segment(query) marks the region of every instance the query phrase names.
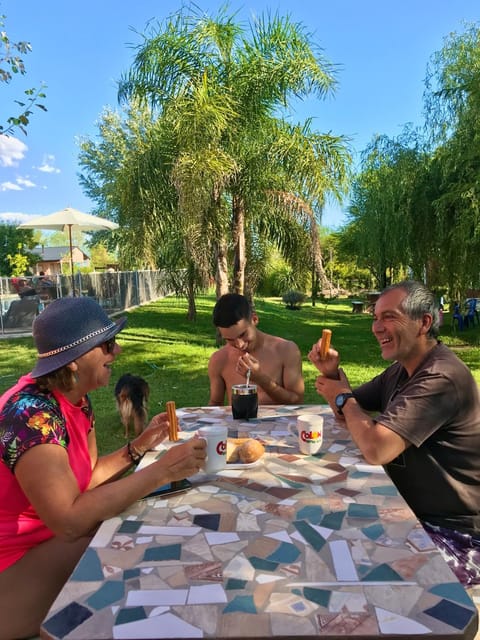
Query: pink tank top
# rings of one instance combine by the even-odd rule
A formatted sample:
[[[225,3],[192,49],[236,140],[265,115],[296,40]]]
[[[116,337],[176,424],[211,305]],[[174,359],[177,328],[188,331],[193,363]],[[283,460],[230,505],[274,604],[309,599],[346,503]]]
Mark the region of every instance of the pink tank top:
[[[83,407],[72,405],[61,393],[55,392],[53,394],[59,405],[64,422],[62,434],[58,433],[58,417],[49,420],[50,415],[43,409],[37,412],[28,406],[28,397],[25,397],[25,410],[18,406],[15,422],[22,428],[17,431],[17,443],[22,447],[22,435],[28,436],[28,444],[25,449],[45,443],[55,443],[66,447],[71,468],[77,480],[80,491],[84,492],[88,486],[92,475],[91,462],[88,447],[88,433],[93,427],[93,415]],[[22,557],[30,549],[55,535],[40,519],[20,487],[13,473],[4,460],[0,458],[0,571],[4,570]],[[16,385],[5,392],[0,398],[0,413],[12,396],[30,385],[35,384],[35,380],[28,375],[21,378]],[[37,417],[35,421],[37,428],[33,432],[27,421],[33,416]],[[2,424],[0,419],[0,435],[2,432]],[[23,413],[26,421],[22,424]],[[32,397],[36,394],[33,390]]]

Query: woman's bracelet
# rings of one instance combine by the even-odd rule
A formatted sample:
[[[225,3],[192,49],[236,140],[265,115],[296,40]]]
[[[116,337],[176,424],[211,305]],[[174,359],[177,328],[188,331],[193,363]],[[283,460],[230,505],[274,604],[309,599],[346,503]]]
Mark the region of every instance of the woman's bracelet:
[[[127,451],[130,458],[132,462],[135,466],[137,466],[143,457],[145,455],[138,452],[133,445],[131,441],[127,441]]]

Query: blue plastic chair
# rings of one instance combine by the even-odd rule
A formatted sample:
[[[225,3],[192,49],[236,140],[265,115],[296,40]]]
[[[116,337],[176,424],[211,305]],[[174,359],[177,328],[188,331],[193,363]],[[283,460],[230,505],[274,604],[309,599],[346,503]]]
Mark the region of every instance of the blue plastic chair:
[[[464,328],[464,318],[462,313],[461,312],[460,307],[458,303],[455,303],[455,304],[452,316],[452,324],[455,329],[455,322],[456,322],[459,330],[462,331]]]
[[[475,323],[475,319],[477,320],[477,324],[479,324],[479,319],[478,312],[476,308],[476,304],[477,302],[476,298],[471,298],[473,299],[468,300],[467,312],[465,316],[464,320],[466,327],[472,326],[473,327]]]

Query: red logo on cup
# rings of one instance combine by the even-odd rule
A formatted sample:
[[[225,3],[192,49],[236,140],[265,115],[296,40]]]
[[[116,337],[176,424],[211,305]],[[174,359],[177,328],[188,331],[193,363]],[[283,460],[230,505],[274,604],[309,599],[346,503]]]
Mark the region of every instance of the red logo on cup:
[[[222,440],[223,441],[218,442],[217,446],[216,447],[216,451],[218,455],[225,455],[226,453],[226,442]]]
[[[301,439],[303,442],[312,443],[317,442],[322,436],[321,432],[315,431],[301,431]]]

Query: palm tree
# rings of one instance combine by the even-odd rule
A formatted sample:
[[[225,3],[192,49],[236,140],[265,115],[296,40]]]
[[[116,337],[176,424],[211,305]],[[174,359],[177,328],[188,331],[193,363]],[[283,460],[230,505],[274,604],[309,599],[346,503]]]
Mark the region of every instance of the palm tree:
[[[189,243],[189,250],[200,273],[204,270],[204,256],[217,256],[217,274],[225,274],[225,262],[229,247],[233,241],[234,263],[233,289],[240,292],[244,290],[247,240],[262,230],[275,231],[281,247],[282,224],[304,226],[305,212],[320,211],[328,188],[338,195],[345,183],[349,158],[344,139],[311,134],[309,127],[293,128],[275,115],[286,107],[293,96],[300,98],[313,93],[322,98],[335,87],[333,71],[302,26],[279,16],[261,18],[250,25],[250,32],[247,37],[231,16],[222,11],[216,18],[190,16],[181,11],[166,21],[163,31],[156,31],[139,46],[132,68],[120,83],[119,96],[120,101],[135,99],[148,104],[158,118],[167,118],[175,135],[176,158],[172,170],[173,181],[178,194],[178,221],[182,220],[184,232],[201,242]],[[296,162],[309,143],[308,157]],[[283,206],[292,215],[285,217],[278,213]],[[217,292],[225,288],[225,279],[217,283]],[[276,218],[276,225],[266,223],[265,218]],[[282,193],[291,195],[290,199],[277,196]],[[282,133],[282,144],[274,137]]]

